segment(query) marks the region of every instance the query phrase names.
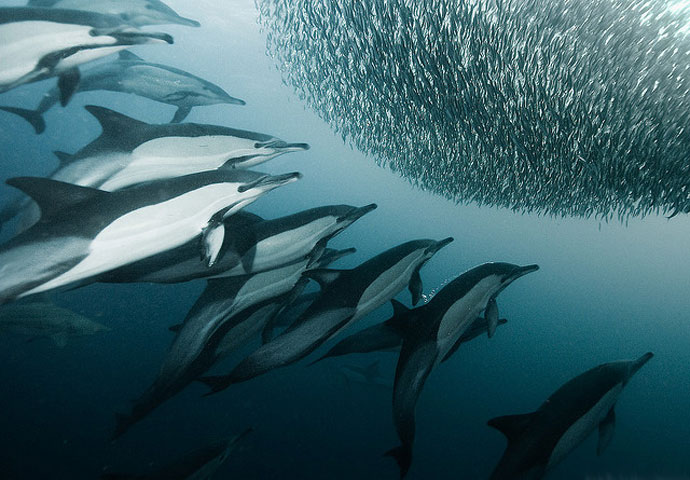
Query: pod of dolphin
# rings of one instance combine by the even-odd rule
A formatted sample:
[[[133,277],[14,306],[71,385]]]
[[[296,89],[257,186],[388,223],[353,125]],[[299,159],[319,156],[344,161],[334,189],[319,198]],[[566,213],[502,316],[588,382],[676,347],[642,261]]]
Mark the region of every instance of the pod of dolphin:
[[[408,287],[413,307],[424,297],[420,269],[454,239],[415,239],[389,249],[351,269],[326,268],[355,249],[329,249],[328,242],[377,206],[325,205],[275,219],[264,219],[244,209],[255,200],[302,177],[298,172],[271,176],[248,169],[285,153],[308,150],[307,143],[290,143],[269,135],[214,125],[180,123],[193,107],[214,104],[245,105],[221,88],[182,70],[146,61],[126,50],[127,46],[174,42],[168,34],[141,31],[140,26],[173,23],[198,27],[198,22],[181,17],[158,0],[32,0],[27,7],[0,8],[0,93],[55,76],[58,84],[44,96],[36,110],[6,106],[0,109],[24,117],[40,134],[46,127],[42,114],[58,102],[65,106],[76,92],[106,90],[135,94],[177,107],[171,124],[150,125],[99,105],[85,107],[101,124],[102,135],[72,155],[56,151],[60,164],[48,178],[18,177],[6,182],[31,198],[5,207],[0,215],[3,222],[17,216],[18,233],[0,248],[0,304],[28,299],[0,308],[0,330],[51,338],[61,346],[69,335],[93,334],[106,328],[36,299],[39,294],[101,282],[141,282],[174,283],[203,278],[207,285],[180,325],[169,327],[176,334],[153,384],[136,400],[130,413],[117,416],[115,439],[195,380],[209,385],[209,395],[303,359],[383,304],[391,301],[394,313],[391,319],[343,338],[312,363],[354,353],[400,351],[393,384],[392,415],[401,444],[386,453],[397,461],[402,479],[412,465],[416,404],[431,370],[454,354],[460,345],[486,332],[490,338],[506,320],[500,318],[496,297],[516,279],[540,269],[537,265],[520,266],[501,262],[484,263],[457,276],[424,304],[411,309],[393,298]],[[506,434],[508,445],[491,478],[540,478],[597,427],[600,454],[611,441],[618,396],[633,374],[653,356],[649,352],[638,359],[599,365],[563,385],[534,413],[494,418],[488,424]],[[203,448],[150,475],[103,474],[103,478],[210,478],[249,430],[236,437]],[[225,374],[206,375],[215,364],[259,337],[264,343]],[[377,361],[365,368],[350,366],[343,371],[373,382],[381,377]],[[310,279],[321,287],[317,294],[303,293]],[[115,53],[117,58],[91,66],[89,62]]]

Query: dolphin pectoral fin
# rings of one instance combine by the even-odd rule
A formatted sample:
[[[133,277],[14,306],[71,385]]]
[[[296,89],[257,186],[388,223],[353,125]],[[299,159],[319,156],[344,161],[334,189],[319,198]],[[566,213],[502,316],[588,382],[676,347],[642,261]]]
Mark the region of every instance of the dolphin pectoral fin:
[[[509,443],[518,438],[526,429],[533,420],[536,414],[534,411],[533,413],[501,416],[491,419],[486,423],[490,426],[498,430],[505,435]]]
[[[611,443],[615,429],[615,409],[612,407],[604,419],[600,422],[598,430],[599,433],[597,449],[597,455],[601,455]]]
[[[183,121],[189,114],[191,111],[191,107],[182,107],[180,106],[175,113],[170,123],[179,123]]]
[[[419,269],[418,269],[412,274],[409,285],[409,290],[411,294],[412,298],[412,304],[416,306],[421,298],[423,291],[423,287]]]
[[[0,110],[2,110],[19,116],[28,122],[34,129],[36,134],[40,134],[44,132],[46,127],[45,121],[41,113],[38,111],[14,107],[0,107]]]
[[[487,322],[487,329],[488,337],[491,338],[494,336],[499,320],[499,313],[497,304],[495,298],[491,298],[485,310],[485,318]]]
[[[60,102],[63,107],[67,105],[75,92],[79,84],[81,75],[78,68],[73,68],[61,74],[58,79],[58,86],[60,93]]]
[[[303,277],[309,278],[318,282],[322,290],[330,284],[339,278],[343,271],[342,270],[328,269],[322,268],[324,269],[316,269],[308,270],[302,273]]]
[[[57,333],[49,337],[52,339],[56,346],[60,348],[64,348],[67,344],[68,337],[67,334],[63,333]]]
[[[391,299],[391,304],[393,308],[394,314],[394,318],[398,318],[406,314],[411,310],[403,304],[401,302],[394,299]],[[394,319],[392,317],[389,321],[389,322]]]
[[[203,229],[201,241],[201,258],[209,268],[214,266],[219,258],[225,235],[225,225],[221,220],[211,219],[207,226]]]
[[[319,260],[322,256],[325,251],[328,241],[328,239],[323,239],[316,243],[316,244],[312,250],[309,255],[309,260],[307,268],[314,266]]]

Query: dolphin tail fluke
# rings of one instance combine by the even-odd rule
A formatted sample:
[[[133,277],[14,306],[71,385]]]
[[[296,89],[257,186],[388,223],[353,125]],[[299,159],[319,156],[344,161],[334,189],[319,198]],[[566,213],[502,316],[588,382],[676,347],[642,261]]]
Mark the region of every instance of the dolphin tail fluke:
[[[227,375],[219,375],[215,376],[206,376],[198,378],[197,381],[201,382],[208,386],[211,390],[203,395],[204,397],[212,395],[221,391],[229,387],[232,382]]]
[[[46,127],[45,121],[41,113],[38,111],[13,107],[9,107],[1,106],[0,110],[2,110],[19,116],[31,124],[34,129],[36,134],[40,134],[44,132]]]
[[[407,474],[411,465],[412,459],[412,453],[411,449],[404,446],[405,445],[401,445],[386,452],[383,456],[389,456],[394,458],[398,464],[400,471],[400,479],[404,478]]]

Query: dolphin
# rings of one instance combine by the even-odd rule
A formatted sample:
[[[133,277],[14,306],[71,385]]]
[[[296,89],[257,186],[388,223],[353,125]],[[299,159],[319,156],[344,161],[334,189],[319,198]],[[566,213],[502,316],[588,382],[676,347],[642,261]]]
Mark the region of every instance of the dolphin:
[[[491,480],[508,479],[539,479],[596,429],[599,433],[597,454],[601,454],[611,442],[615,425],[615,406],[622,389],[640,368],[654,356],[649,351],[636,360],[618,361],[599,365],[568,381],[547,399],[535,412],[497,417],[490,420],[487,424],[502,432],[508,440],[508,445],[491,476]]]
[[[223,104],[238,105],[245,105],[244,101],[231,96],[220,87],[190,73],[170,66],[147,62],[130,51],[120,51],[117,59],[95,65],[83,71],[79,82],[73,93],[102,90],[132,94],[177,107],[172,123],[179,123],[185,119],[193,107]],[[45,94],[36,110],[2,107],[2,109],[21,116],[31,124],[37,133],[42,133],[45,128],[43,114],[55,105],[60,97],[60,92],[55,88]]]
[[[310,145],[303,143],[288,143],[270,135],[207,124],[149,124],[132,118],[107,108],[89,105],[84,108],[101,124],[102,132],[99,137],[74,154],[55,152],[60,162],[58,168],[50,175],[52,179],[83,186],[109,191],[114,191],[140,183],[222,168],[249,168],[289,152],[308,150]],[[19,207],[13,204],[6,206],[0,214],[0,218],[11,218]],[[23,220],[24,225],[30,225],[37,219],[38,211],[28,209]]]
[[[152,182],[116,192],[107,192],[43,178],[22,177],[10,179],[6,182],[29,195],[41,208],[41,220],[32,227],[0,246],[0,303],[62,287],[87,283],[102,273],[176,247],[213,231],[218,219],[231,215],[270,190],[298,179],[301,175],[297,173],[273,176],[246,170],[219,170]]]
[[[393,395],[393,418],[401,444],[385,454],[394,457],[400,468],[400,478],[404,477],[410,469],[415,432],[415,405],[427,378],[434,366],[446,356],[478,316],[499,293],[519,277],[538,270],[538,265],[520,266],[507,263],[486,263],[473,268],[462,274],[446,285],[426,305],[410,310],[398,303],[395,315],[401,317],[400,324],[405,326],[404,338],[396,370]]]
[[[170,24],[175,24],[194,27],[200,27],[199,22],[179,16],[175,11],[159,0],[29,0],[26,6],[90,11],[105,14],[118,16],[129,25],[138,26]]]
[[[248,380],[276,368],[288,365],[303,358],[348,326],[392,298],[407,285],[411,291],[414,304],[421,298],[422,285],[419,273],[422,266],[437,252],[454,239],[450,237],[440,241],[426,239],[407,242],[386,251],[350,270],[315,269],[307,271],[304,275],[319,282],[322,290],[320,295],[293,325],[274,339],[261,347],[244,360],[227,375],[205,377],[200,380],[211,387],[211,394],[220,391],[232,384]]]
[[[158,375],[151,387],[136,401],[129,415],[116,415],[117,424],[113,439],[118,437],[160,405],[183,389],[219,361],[258,335],[266,323],[296,297],[304,286],[301,275],[307,269],[311,259],[305,258],[280,268],[255,274],[208,281],[205,289],[188,313],[183,323],[171,328],[176,334]],[[317,266],[327,265],[319,262]]]
[[[403,337],[410,319],[407,315],[398,314],[383,322],[364,329],[343,339],[336,344],[324,355],[312,363],[316,363],[327,358],[341,356],[356,353],[366,353],[386,351],[399,351],[403,341]],[[488,332],[489,328],[488,320],[483,316],[479,316],[460,337],[458,341],[443,360],[447,360],[457,349],[460,345]],[[404,312],[406,308],[393,299],[392,301],[395,312]],[[497,326],[507,323],[506,319],[497,320]]]
[[[55,76],[59,77],[54,102],[60,101],[65,106],[80,83],[79,66],[133,45],[152,43],[173,43],[172,37],[168,34],[153,32],[144,32],[128,25],[120,17],[83,11],[24,7],[1,7],[0,12],[0,93],[10,90],[19,86]]]
[[[238,435],[227,440],[214,442],[202,448],[189,453],[171,464],[149,474],[138,475],[114,473],[105,473],[100,476],[101,480],[208,480],[212,477],[228,458],[231,454],[253,429],[249,428]]]
[[[30,336],[30,340],[42,337],[50,338],[59,347],[65,347],[69,339],[84,336],[91,335],[104,331],[109,331],[109,328],[72,311],[47,302],[36,302],[23,304],[5,305],[0,308],[0,332],[4,332]]]
[[[167,283],[182,282],[197,278],[217,278],[242,275],[273,269],[311,255],[316,259],[320,258],[328,241],[363,216],[376,208],[376,203],[360,207],[346,205],[333,205],[317,207],[276,219],[254,222],[239,227],[232,217],[225,221],[225,233],[217,261],[212,265],[199,256],[199,247],[195,240],[180,247],[111,272],[98,280],[104,282],[146,282]]]

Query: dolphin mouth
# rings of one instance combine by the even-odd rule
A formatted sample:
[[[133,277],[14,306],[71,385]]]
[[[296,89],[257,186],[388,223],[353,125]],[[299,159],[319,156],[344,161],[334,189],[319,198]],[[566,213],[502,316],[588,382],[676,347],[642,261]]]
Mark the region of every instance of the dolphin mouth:
[[[281,140],[271,140],[263,142],[256,142],[254,146],[256,148],[269,148],[280,151],[282,153],[297,151],[304,151],[310,149],[310,145],[306,143],[288,143]]]
[[[426,253],[432,254],[432,255],[436,253],[444,247],[454,241],[454,237],[448,237],[446,238],[436,242],[431,246],[427,248]]]
[[[240,186],[237,191],[241,193],[254,188],[259,188],[265,191],[271,190],[295,181],[302,178],[302,174],[298,172],[289,173],[280,175],[265,175],[256,180]]]
[[[338,222],[348,222],[352,223],[377,208],[377,204],[374,203],[361,207],[351,209],[351,211],[337,219]]]
[[[506,279],[507,282],[511,282],[523,276],[536,271],[540,268],[538,264],[529,265],[516,268]]]
[[[224,103],[232,105],[238,105],[243,106],[247,103],[243,100],[235,97],[230,96],[229,94],[225,93],[224,98]]]
[[[109,36],[114,38],[121,45],[133,45],[149,43],[162,42],[169,44],[173,44],[174,40],[172,36],[166,33],[160,32],[146,32],[135,30],[114,30],[110,31],[102,29],[92,29],[90,33],[91,36]]]

